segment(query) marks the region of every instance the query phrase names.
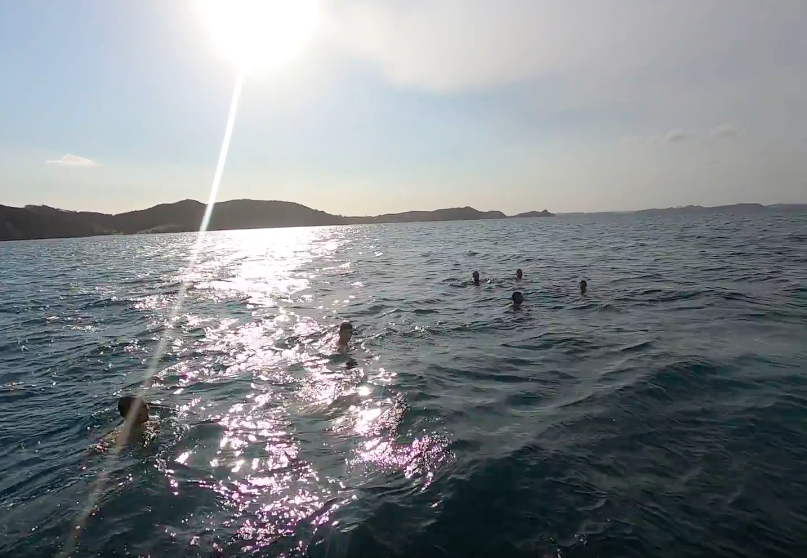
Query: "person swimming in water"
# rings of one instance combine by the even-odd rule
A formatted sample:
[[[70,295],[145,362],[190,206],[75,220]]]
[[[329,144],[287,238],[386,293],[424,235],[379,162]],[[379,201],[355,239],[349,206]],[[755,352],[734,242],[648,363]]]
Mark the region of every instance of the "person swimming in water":
[[[346,349],[352,337],[353,333],[353,326],[349,321],[345,321],[340,324],[338,338],[337,343],[337,347],[341,350]]]
[[[520,281],[521,280],[523,279],[523,272],[520,268],[516,270],[516,280]]]
[[[474,271],[472,274],[473,282],[476,286],[480,285],[480,275],[478,271]]]
[[[586,280],[582,280],[579,284],[580,291],[581,295],[585,295],[587,290],[587,282]]]
[[[141,397],[135,396],[125,396],[120,398],[117,405],[119,413],[124,420],[124,424],[130,428],[134,428],[143,424],[149,420],[149,406]]]
[[[514,310],[520,310],[524,300],[523,294],[519,291],[515,291],[512,296],[513,305],[512,305]]]
[[[150,421],[149,412],[150,408],[143,398],[129,395],[121,397],[118,401],[117,406],[118,412],[124,420],[123,426],[109,433],[93,446],[94,451],[101,453],[107,451],[117,444],[123,444],[134,442],[138,445],[147,446],[155,439],[158,433],[158,423]]]

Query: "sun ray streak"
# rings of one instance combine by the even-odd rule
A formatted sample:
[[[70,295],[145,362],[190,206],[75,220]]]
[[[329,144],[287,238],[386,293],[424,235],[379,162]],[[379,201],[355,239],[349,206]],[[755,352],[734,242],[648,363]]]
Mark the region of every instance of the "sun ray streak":
[[[218,161],[205,212],[186,269],[185,277],[188,277],[196,265],[215,204],[229,149],[245,75],[242,71],[237,77]],[[69,539],[58,555],[59,558],[66,558],[75,550],[81,530],[85,527],[88,519],[95,509],[108,479],[108,471],[112,469],[130,433],[132,421],[139,411],[139,403],[131,405],[123,428],[108,455],[107,467],[99,473],[86,505],[72,527]],[[176,300],[169,314],[168,324],[150,361],[136,394],[141,395],[149,388],[162,356],[171,338],[173,324],[181,308],[187,289],[187,279],[182,279]]]

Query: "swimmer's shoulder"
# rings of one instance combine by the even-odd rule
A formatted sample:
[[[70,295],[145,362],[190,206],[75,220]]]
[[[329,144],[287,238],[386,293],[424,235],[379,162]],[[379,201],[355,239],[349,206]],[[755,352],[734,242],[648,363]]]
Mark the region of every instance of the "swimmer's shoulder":
[[[118,427],[100,438],[91,446],[90,450],[94,453],[106,453],[116,444],[121,434],[121,427]]]
[[[124,424],[119,426],[99,439],[96,443],[91,446],[91,450],[96,453],[105,453],[109,451],[118,443],[128,444],[132,444],[140,446],[147,446],[155,442],[159,435],[160,431],[159,421],[155,420],[150,420],[126,432]]]

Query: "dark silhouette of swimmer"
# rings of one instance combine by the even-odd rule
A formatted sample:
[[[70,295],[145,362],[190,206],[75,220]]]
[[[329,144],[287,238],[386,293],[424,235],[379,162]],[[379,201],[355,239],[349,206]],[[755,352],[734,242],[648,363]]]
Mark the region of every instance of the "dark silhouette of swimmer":
[[[480,276],[478,271],[474,271],[472,275],[473,281],[475,285],[479,285],[480,283]]]
[[[579,284],[580,291],[581,295],[585,295],[587,290],[587,282],[586,280],[582,280]]]
[[[523,272],[520,268],[516,270],[516,280],[522,280],[523,278]]]
[[[345,321],[340,324],[339,331],[339,335],[337,345],[340,349],[346,348],[353,335],[353,326],[349,321]]]
[[[119,413],[124,420],[122,427],[118,428],[104,436],[93,448],[97,452],[105,452],[115,445],[133,443],[138,446],[145,447],[151,444],[156,438],[159,432],[159,425],[157,421],[150,421],[149,413],[150,408],[143,398],[136,396],[125,396],[120,398],[117,405]]]
[[[160,431],[160,423],[155,420],[150,420],[149,413],[150,407],[141,397],[134,395],[126,395],[118,399],[118,412],[123,418],[123,425],[108,433],[91,447],[94,453],[103,453],[110,450],[115,446],[122,446],[126,444],[131,444],[136,448],[146,449],[157,441]]]
[[[124,396],[119,399],[118,404],[118,410],[120,414],[124,419],[124,424],[130,428],[132,428],[140,426],[149,420],[149,406],[141,397],[133,396]]]
[[[524,300],[524,298],[521,292],[517,291],[512,294],[513,308],[515,310],[519,310]]]

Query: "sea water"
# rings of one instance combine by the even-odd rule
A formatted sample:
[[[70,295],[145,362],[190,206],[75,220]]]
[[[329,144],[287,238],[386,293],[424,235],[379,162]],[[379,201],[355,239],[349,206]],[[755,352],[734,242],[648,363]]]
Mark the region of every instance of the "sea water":
[[[52,556],[66,547],[72,524],[89,512],[73,556],[180,556],[509,557],[794,557],[807,555],[807,214],[771,212],[752,215],[601,215],[536,219],[215,232],[207,235],[195,269],[186,269],[195,234],[84,238],[0,244],[0,556]],[[115,401],[140,386],[159,341],[167,341],[146,394],[160,433],[150,445],[125,445],[117,459],[96,444],[120,424]],[[347,355],[334,350],[336,327],[349,318],[356,331]],[[526,297],[522,310],[514,313],[508,300],[515,289]],[[183,283],[188,291],[175,319],[170,316]],[[585,277],[590,291],[581,297],[577,284]],[[469,282],[473,270],[481,272],[481,286]]]

